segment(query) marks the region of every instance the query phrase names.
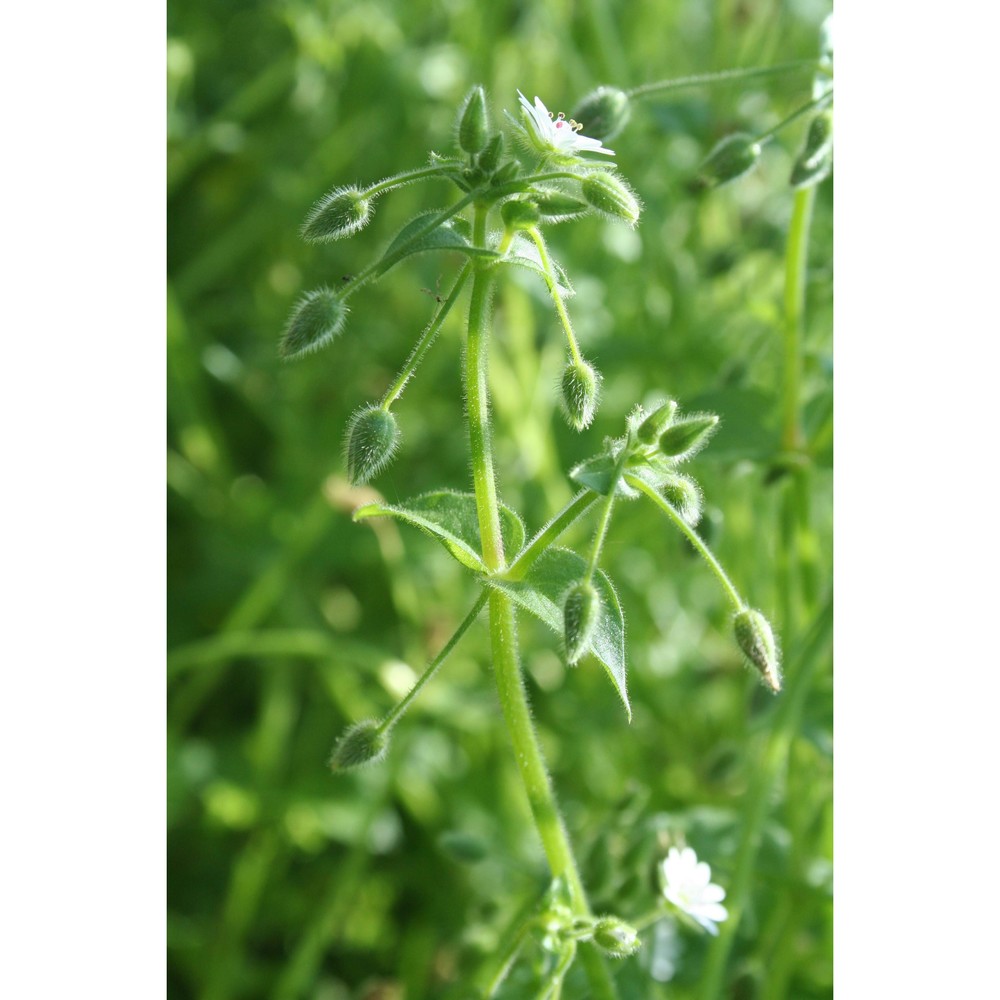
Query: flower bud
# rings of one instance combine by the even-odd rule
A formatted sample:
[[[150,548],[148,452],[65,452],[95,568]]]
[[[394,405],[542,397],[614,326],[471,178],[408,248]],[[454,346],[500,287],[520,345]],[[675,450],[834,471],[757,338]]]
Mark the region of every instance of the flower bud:
[[[794,165],[790,178],[790,186],[797,189],[812,186],[823,180],[829,174],[833,141],[833,113],[827,110],[812,118],[803,147]]]
[[[707,185],[721,185],[736,179],[751,170],[757,163],[761,155],[761,146],[753,137],[745,133],[736,133],[722,139],[711,151],[702,166],[701,178]]]
[[[569,220],[580,216],[588,210],[588,206],[586,202],[560,191],[551,189],[537,189],[532,193],[533,200],[537,206],[541,215],[541,221],[547,223],[556,223]]]
[[[734,633],[741,650],[758,669],[768,687],[775,693],[781,689],[781,682],[779,658],[775,639],[770,624],[760,612],[745,607],[734,618]]]
[[[348,309],[342,300],[330,288],[322,287],[304,294],[294,306],[279,345],[279,353],[286,359],[317,350],[329,343],[342,331]]]
[[[600,596],[590,581],[577,581],[568,591],[563,602],[564,638],[567,661],[571,666],[576,664],[588,649],[596,628],[601,608]]]
[[[472,89],[467,97],[459,120],[458,137],[459,145],[462,151],[471,154],[479,153],[486,146],[488,138],[488,119],[484,92],[482,87],[477,85]]]
[[[580,431],[589,426],[595,414],[598,403],[601,376],[589,363],[570,361],[564,370],[561,381],[561,406],[567,421],[573,429]]]
[[[533,202],[521,199],[504,202],[501,208],[501,217],[507,230],[532,229],[539,223],[541,217],[538,209]]]
[[[301,235],[307,242],[328,242],[355,234],[367,223],[371,215],[371,201],[359,189],[352,187],[334,189],[313,205],[301,229]]]
[[[617,917],[599,917],[593,928],[593,943],[614,958],[626,957],[636,952],[640,946],[640,942],[637,930]]]
[[[651,444],[657,440],[671,424],[677,409],[677,402],[670,400],[648,415],[637,430],[638,439],[645,444]]]
[[[679,475],[670,475],[663,484],[661,488],[662,495],[688,525],[695,526],[701,517],[702,501],[701,492],[693,480],[685,476]]]
[[[498,185],[503,184],[515,179],[519,172],[519,167],[518,163],[512,160],[504,164],[494,175],[493,182]]]
[[[399,443],[400,433],[396,419],[392,413],[377,405],[369,405],[355,412],[349,422],[345,438],[345,447],[348,477],[352,485],[363,485],[380,472],[390,461]]]
[[[355,724],[348,728],[337,742],[329,760],[329,766],[334,771],[344,771],[364,764],[376,762],[384,756],[388,746],[388,734],[381,730],[378,720],[367,720]]]
[[[678,461],[682,461],[691,457],[706,444],[718,425],[719,417],[713,414],[693,414],[684,417],[669,426],[659,439],[659,449],[665,455]]]
[[[572,118],[581,124],[583,134],[594,139],[609,140],[619,134],[628,122],[631,114],[630,99],[624,91],[613,87],[600,86],[581,99],[572,114]]]
[[[608,217],[625,221],[634,226],[638,220],[641,209],[636,196],[622,180],[613,174],[604,171],[587,174],[583,179],[581,185],[583,196],[590,205]]]
[[[497,133],[488,142],[478,158],[478,165],[483,172],[490,175],[497,167],[504,151],[504,142],[502,134]]]

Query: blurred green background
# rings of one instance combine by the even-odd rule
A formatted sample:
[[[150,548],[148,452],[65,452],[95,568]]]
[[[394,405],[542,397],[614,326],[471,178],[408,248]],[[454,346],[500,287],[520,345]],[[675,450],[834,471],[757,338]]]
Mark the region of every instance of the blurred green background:
[[[384,390],[435,307],[430,291],[447,285],[456,261],[436,256],[415,257],[354,298],[345,334],[321,355],[281,364],[275,342],[297,293],[362,269],[411,215],[454,198],[443,184],[413,186],[382,197],[371,225],[351,241],[307,248],[296,234],[309,205],[333,185],[375,180],[451,150],[455,109],[472,83],[485,84],[496,116],[516,105],[516,89],[565,111],[599,82],[625,87],[671,76],[813,58],[827,3],[723,2],[384,2],[173,0],[168,12],[169,338],[169,995],[176,998],[458,999],[520,909],[536,900],[547,876],[491,683],[485,628],[476,626],[397,730],[385,763],[336,778],[325,767],[331,744],[348,723],[386,712],[474,602],[472,580],[429,538],[387,523],[353,525],[349,512],[370,494],[347,487],[339,450],[349,413]],[[595,661],[565,670],[553,635],[521,618],[529,692],[557,790],[597,909],[637,918],[656,901],[655,863],[673,837],[686,836],[742,911],[735,934],[721,943],[661,925],[636,957],[614,964],[623,997],[698,997],[711,963],[725,970],[718,996],[812,998],[832,995],[831,399],[832,181],[819,187],[810,245],[805,342],[805,417],[813,465],[794,476],[775,477],[785,243],[793,195],[786,182],[805,124],[781,134],[752,176],[706,195],[691,188],[701,158],[731,130],[764,131],[810,97],[808,71],[740,84],[687,90],[640,104],[628,129],[608,145],[646,207],[637,231],[590,219],[549,229],[548,242],[578,291],[569,306],[585,353],[604,373],[604,398],[594,426],[579,436],[565,428],[555,403],[565,346],[543,286],[534,275],[504,277],[497,291],[493,381],[501,494],[535,530],[572,493],[564,471],[619,431],[631,405],[673,395],[684,408],[719,411],[724,427],[690,469],[707,493],[704,532],[741,590],[777,624],[786,652],[787,691],[772,698],[740,663],[724,597],[706,568],[647,502],[620,506],[603,559],[626,613],[633,724]],[[405,436],[399,458],[374,484],[391,502],[434,488],[470,489],[458,370],[461,306],[396,410]],[[586,997],[583,981],[571,976],[566,997]],[[532,995],[515,976],[505,996]]]

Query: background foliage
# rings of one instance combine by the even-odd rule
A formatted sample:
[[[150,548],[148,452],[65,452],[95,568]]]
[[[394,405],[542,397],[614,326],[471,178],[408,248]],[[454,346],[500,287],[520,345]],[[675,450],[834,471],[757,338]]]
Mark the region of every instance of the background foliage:
[[[371,493],[346,486],[339,447],[349,413],[382,392],[435,307],[431,292],[452,273],[451,261],[417,258],[354,299],[345,335],[323,354],[291,365],[278,362],[276,340],[297,292],[361,269],[406,219],[451,193],[413,186],[380,199],[372,225],[348,242],[307,249],[296,234],[310,203],[335,184],[375,180],[450,147],[455,109],[471,83],[484,82],[495,113],[515,107],[517,88],[565,111],[598,82],[627,86],[670,76],[813,57],[826,3],[716,2],[390,2],[174,0],[169,10],[169,824],[169,990],[172,998],[455,998],[546,875],[489,677],[485,629],[475,628],[398,729],[385,763],[334,779],[324,765],[334,739],[349,722],[385,712],[463,617],[475,596],[460,568],[428,538],[384,524],[353,525],[349,512]],[[633,724],[596,663],[565,669],[550,635],[524,618],[529,691],[555,781],[596,907],[638,916],[654,902],[653,864],[670,837],[684,834],[730,892],[740,850],[755,849],[746,904],[727,964],[725,996],[813,998],[831,995],[832,712],[829,631],[822,628],[831,574],[831,181],[821,185],[812,231],[806,321],[806,415],[814,464],[808,476],[775,478],[784,246],[793,195],[786,182],[805,124],[783,133],[751,177],[707,195],[690,185],[702,156],[728,131],[764,131],[809,97],[808,73],[650,99],[611,146],[646,208],[636,232],[591,218],[548,234],[578,293],[570,305],[584,352],[605,373],[605,396],[593,428],[578,436],[566,428],[554,404],[565,349],[542,284],[530,275],[500,283],[493,373],[502,497],[537,527],[572,493],[564,471],[620,430],[629,407],[665,395],[723,415],[722,431],[692,466],[709,500],[704,529],[739,587],[784,633],[789,692],[773,699],[740,664],[723,596],[703,565],[648,504],[621,505],[603,559],[626,609]],[[397,410],[405,436],[399,459],[374,485],[391,502],[436,487],[469,488],[458,376],[460,308]],[[647,932],[641,954],[616,966],[624,997],[694,997],[712,945],[697,935]],[[809,519],[782,531],[780,504],[790,489]]]

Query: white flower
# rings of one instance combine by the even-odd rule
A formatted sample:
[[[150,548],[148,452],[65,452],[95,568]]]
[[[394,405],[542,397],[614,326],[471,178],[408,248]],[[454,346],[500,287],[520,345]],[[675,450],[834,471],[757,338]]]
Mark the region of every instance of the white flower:
[[[664,895],[669,902],[698,922],[705,930],[714,935],[719,934],[716,924],[727,919],[728,912],[721,902],[725,896],[725,891],[719,886],[711,883],[711,870],[707,863],[699,862],[694,849],[686,847],[680,850],[672,847],[661,865]]]
[[[525,131],[530,142],[541,152],[564,157],[573,157],[582,152],[594,152],[614,156],[614,151],[604,148],[600,140],[587,137],[580,134],[582,126],[573,120],[567,120],[562,112],[554,116],[536,95],[533,106],[519,90],[518,93],[527,126]]]

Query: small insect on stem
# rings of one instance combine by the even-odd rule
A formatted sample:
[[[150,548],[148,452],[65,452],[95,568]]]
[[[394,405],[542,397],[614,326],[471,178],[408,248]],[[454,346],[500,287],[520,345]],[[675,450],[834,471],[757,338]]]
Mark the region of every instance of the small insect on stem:
[[[440,288],[441,276],[439,275],[436,282],[435,291],[423,286],[420,290],[434,298],[437,304],[442,304],[444,300],[440,293]]]

